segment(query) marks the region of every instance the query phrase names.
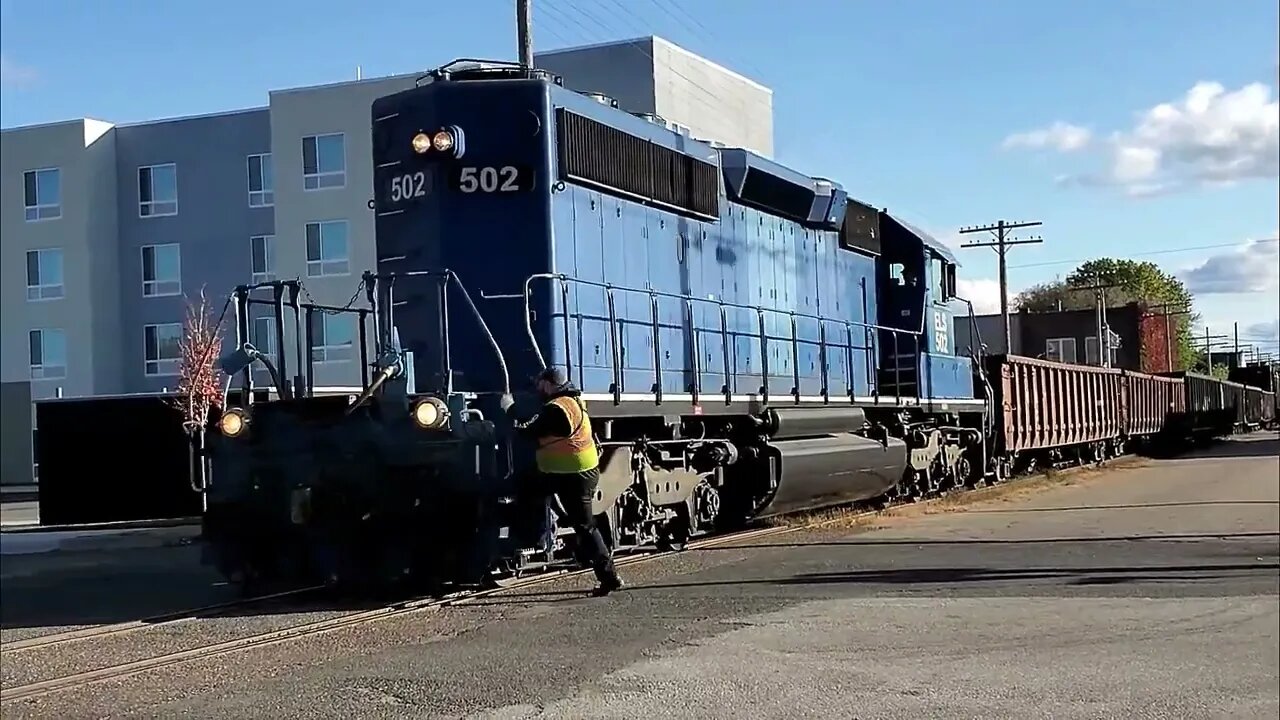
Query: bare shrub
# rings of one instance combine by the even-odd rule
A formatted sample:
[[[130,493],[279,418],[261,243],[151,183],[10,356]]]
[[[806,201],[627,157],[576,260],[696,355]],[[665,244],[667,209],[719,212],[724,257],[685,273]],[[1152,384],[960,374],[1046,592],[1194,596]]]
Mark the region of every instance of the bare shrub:
[[[221,353],[221,318],[215,318],[202,287],[197,303],[188,299],[183,335],[180,345],[181,353],[178,388],[179,396],[174,403],[183,414],[184,428],[189,434],[193,434],[204,427],[212,408],[222,408],[221,370],[216,365]]]

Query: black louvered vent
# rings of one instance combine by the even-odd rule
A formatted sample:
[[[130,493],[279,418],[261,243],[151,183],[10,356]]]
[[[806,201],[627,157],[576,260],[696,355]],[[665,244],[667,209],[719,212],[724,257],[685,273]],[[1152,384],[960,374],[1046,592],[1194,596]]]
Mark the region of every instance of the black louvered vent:
[[[815,198],[813,188],[800,186],[778,177],[755,169],[749,169],[742,186],[741,197],[743,201],[790,219],[802,222],[806,221]]]
[[[559,164],[559,180],[591,183],[604,191],[613,191],[635,199],[656,203],[676,211],[713,219],[719,216],[719,179],[716,165],[663,147],[618,129],[558,107],[557,116]]]

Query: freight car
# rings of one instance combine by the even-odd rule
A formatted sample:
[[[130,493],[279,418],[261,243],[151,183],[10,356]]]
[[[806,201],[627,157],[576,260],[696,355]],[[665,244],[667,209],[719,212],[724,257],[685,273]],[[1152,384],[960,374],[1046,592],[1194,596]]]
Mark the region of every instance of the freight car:
[[[1246,392],[1246,422],[1249,427],[1269,427],[1275,425],[1280,405],[1277,404],[1277,390],[1280,386],[1280,365],[1272,363],[1256,363],[1231,369],[1228,376],[1229,380],[1249,386]]]
[[[1182,377],[1167,377],[1126,370],[1070,364],[1010,355],[988,356],[986,369],[991,379],[995,431],[992,437],[992,452],[1002,477],[1034,471],[1038,467],[1103,461],[1140,447],[1165,449],[1177,445],[1191,433],[1180,425],[1186,416],[1186,393]]]
[[[570,92],[555,75],[513,64],[450,64],[425,75],[417,88],[378,99],[371,106],[377,272],[364,274],[362,307],[300,307],[293,284],[272,283],[279,347],[285,347],[286,307],[292,308],[299,375],[271,371],[281,400],[228,408],[211,435],[205,521],[207,559],[236,581],[285,576],[333,582],[471,581],[568,560],[549,504],[521,497],[521,477],[532,466],[532,448],[518,440],[498,402],[546,366],[562,368],[582,392],[599,435],[601,478],[593,506],[607,542],[617,548],[654,544],[678,548],[693,535],[732,528],[761,517],[851,502],[910,499],[995,478],[1008,451],[1084,444],[1104,456],[1115,454],[1125,416],[1097,403],[1120,391],[1118,371],[1095,372],[1084,386],[1060,365],[1005,360],[1035,376],[991,388],[981,359],[954,351],[957,262],[948,248],[899,217],[858,201],[834,181],[810,177],[750,152],[692,138],[651,115],[631,115],[603,94]],[[364,390],[345,399],[311,397],[312,321],[321,313],[352,313],[358,327]],[[988,397],[1022,409],[1048,387],[1080,413],[1055,442],[1035,412],[996,438]],[[251,386],[250,365],[271,360],[244,343],[222,367]],[[237,289],[239,338],[248,338],[250,287]]]
[[[1172,425],[1171,432],[1195,442],[1206,442],[1214,438],[1230,435],[1245,428],[1245,385],[1190,371],[1161,374],[1183,380],[1185,401],[1183,411],[1171,420]]]
[[[995,413],[994,454],[1004,476],[1032,471],[1038,466],[1059,464],[1068,460],[1085,462],[1102,460],[1120,454],[1124,425],[1124,375],[1120,370],[1055,362],[1011,355],[996,355],[988,358],[987,370],[991,379],[992,403]]]

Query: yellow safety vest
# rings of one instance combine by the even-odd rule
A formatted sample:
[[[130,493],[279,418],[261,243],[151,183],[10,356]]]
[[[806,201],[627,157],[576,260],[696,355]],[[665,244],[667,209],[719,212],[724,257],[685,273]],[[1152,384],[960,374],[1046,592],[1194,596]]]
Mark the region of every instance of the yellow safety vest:
[[[545,473],[560,473],[565,474],[587,471],[598,467],[599,458],[594,439],[590,420],[583,405],[573,397],[558,397],[548,403],[560,407],[565,413],[573,430],[568,437],[551,439],[540,445],[536,451],[536,463],[539,470]]]

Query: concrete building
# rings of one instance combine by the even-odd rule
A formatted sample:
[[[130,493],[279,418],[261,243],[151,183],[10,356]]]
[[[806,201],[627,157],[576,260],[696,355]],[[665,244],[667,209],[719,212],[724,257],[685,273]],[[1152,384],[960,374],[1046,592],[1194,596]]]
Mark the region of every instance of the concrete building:
[[[266,107],[202,116],[118,125],[90,118],[0,131],[0,382],[29,384],[30,398],[153,392],[176,387],[180,336],[188,301],[204,292],[217,313],[234,285],[274,278],[301,278],[310,302],[345,307],[358,289],[360,272],[374,266],[374,221],[368,204],[373,192],[369,109],[374,98],[412,87],[419,73],[270,92]],[[613,95],[626,111],[658,114],[693,136],[773,154],[772,91],[660,38],[650,37],[538,54],[534,63],[562,75],[567,87]],[[323,315],[315,324],[316,385],[357,386],[360,375],[354,315]],[[0,443],[5,448],[30,447],[29,408],[5,405],[3,431],[26,437]],[[251,340],[270,353],[277,351],[273,319],[255,312]],[[14,473],[7,461],[0,483],[30,482]],[[292,326],[286,325],[286,345],[292,347]]]
[[[653,36],[535,54],[535,65],[562,75],[566,86],[581,92],[599,92],[615,98],[623,110],[657,114],[693,137],[752,150],[766,157],[773,156],[773,91],[759,83],[694,54],[664,39]]]

